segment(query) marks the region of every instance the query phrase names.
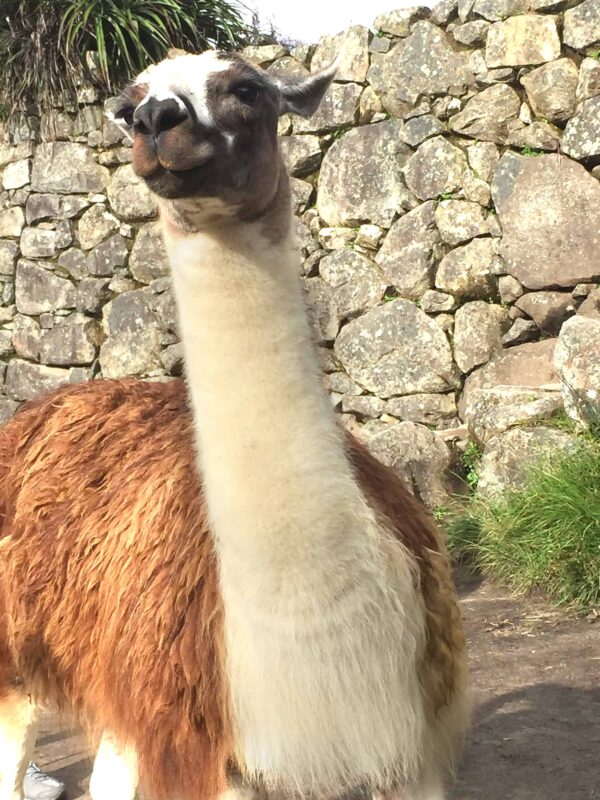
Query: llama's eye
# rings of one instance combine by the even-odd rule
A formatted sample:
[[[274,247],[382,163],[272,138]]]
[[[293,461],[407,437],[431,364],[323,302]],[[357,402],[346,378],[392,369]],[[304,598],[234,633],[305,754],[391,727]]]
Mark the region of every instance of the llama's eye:
[[[126,105],[121,108],[117,110],[114,116],[116,120],[122,122],[128,126],[132,126],[134,121],[134,113],[135,109],[133,105]]]
[[[253,104],[258,99],[259,93],[259,89],[255,85],[249,84],[239,84],[231,89],[231,93],[242,102],[248,104]]]

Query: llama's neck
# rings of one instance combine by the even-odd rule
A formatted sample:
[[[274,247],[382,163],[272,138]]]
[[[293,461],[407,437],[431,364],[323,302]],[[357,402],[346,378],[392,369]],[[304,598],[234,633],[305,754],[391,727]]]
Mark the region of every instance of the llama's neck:
[[[220,558],[240,559],[240,565],[247,573],[249,561],[268,552],[276,572],[286,571],[284,562],[302,563],[313,554],[337,547],[363,500],[346,457],[342,436],[323,386],[300,283],[300,257],[291,233],[275,243],[268,240],[263,223],[257,222],[177,239],[166,232],[185,352],[186,368],[204,482]]]
[[[343,438],[323,387],[301,290],[299,257],[291,237],[272,244],[258,222],[217,234],[198,234],[177,240],[167,234],[202,471],[220,566],[220,587],[224,602],[227,669],[238,761],[247,773],[282,795],[301,789],[305,794],[333,796],[363,785],[396,785],[416,771],[421,753],[422,712],[416,662],[423,645],[423,620],[413,583],[411,562],[401,547],[390,544],[360,492],[345,452]]]

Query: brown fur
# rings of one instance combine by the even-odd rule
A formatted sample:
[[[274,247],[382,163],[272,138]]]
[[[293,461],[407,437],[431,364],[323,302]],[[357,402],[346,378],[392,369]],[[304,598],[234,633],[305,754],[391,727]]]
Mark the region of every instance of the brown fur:
[[[0,695],[19,680],[27,693],[71,709],[97,732],[107,728],[138,751],[142,784],[151,798],[179,797],[183,800],[213,799],[225,786],[227,770],[232,766],[232,739],[222,647],[222,611],[216,563],[199,479],[196,474],[191,421],[183,382],[152,383],[104,380],[67,388],[28,406],[0,431],[0,565],[8,624],[0,628]],[[434,522],[395,476],[349,436],[349,450],[365,495],[417,559],[429,637],[421,678],[434,715],[449,704],[462,678],[463,638],[453,599],[447,562]]]

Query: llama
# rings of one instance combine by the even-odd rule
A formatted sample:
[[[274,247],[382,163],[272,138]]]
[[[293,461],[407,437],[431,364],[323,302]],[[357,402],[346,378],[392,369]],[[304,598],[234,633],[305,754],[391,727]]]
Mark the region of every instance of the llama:
[[[277,145],[277,120],[280,113],[313,114],[333,77],[331,69],[293,85],[277,81],[234,54],[179,55],[146,70],[124,94],[118,118],[133,129],[133,165],[158,199],[180,321],[188,382],[98,381],[64,389],[30,404],[0,431],[0,800],[19,800],[22,775],[34,738],[36,709],[50,703],[74,713],[101,742],[90,786],[94,800],[131,800],[138,782],[149,799],[214,800],[228,791],[238,797],[263,793],[326,798],[362,789],[390,798],[444,800],[444,778],[451,768],[467,721],[464,640],[445,551],[434,521],[397,478],[339,426],[323,386],[300,283],[300,256],[293,236],[289,181]]]

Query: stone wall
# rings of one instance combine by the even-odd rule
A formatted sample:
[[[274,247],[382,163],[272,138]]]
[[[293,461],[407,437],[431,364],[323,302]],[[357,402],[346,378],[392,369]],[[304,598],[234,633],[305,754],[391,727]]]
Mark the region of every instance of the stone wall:
[[[582,422],[596,403],[600,384],[600,82],[600,3],[596,0],[445,0],[434,8],[407,8],[376,19],[373,33],[359,26],[289,52],[278,46],[248,48],[246,55],[273,75],[304,76],[341,56],[337,78],[313,119],[281,118],[281,146],[291,172],[299,238],[304,252],[304,278],[326,367],[328,388],[345,421],[408,480],[430,505],[443,505],[454,486],[452,466],[467,434],[485,448],[480,488],[485,492],[520,482],[525,458],[541,447],[572,447],[570,435],[539,424],[563,408]],[[182,371],[175,313],[153,199],[131,171],[129,143],[107,118],[92,88],[82,86],[78,106],[43,116],[21,115],[5,124],[0,154],[0,420],[7,420],[21,403],[61,384],[102,377],[134,376],[163,380]]]

